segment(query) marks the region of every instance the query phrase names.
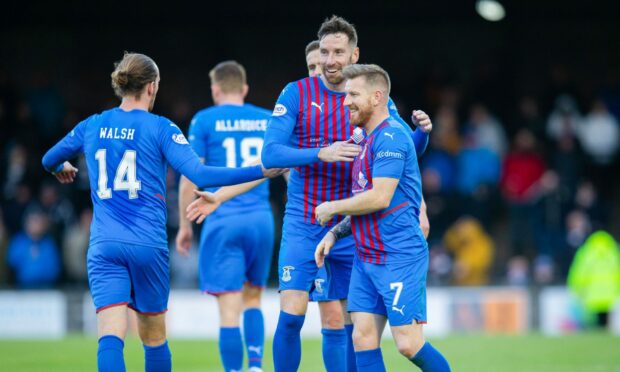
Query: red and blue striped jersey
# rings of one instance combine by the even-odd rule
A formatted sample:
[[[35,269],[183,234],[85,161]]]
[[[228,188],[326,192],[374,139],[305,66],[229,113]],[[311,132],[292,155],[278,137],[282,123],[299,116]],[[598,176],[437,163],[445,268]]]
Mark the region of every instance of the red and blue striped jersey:
[[[399,181],[389,206],[385,209],[364,215],[352,216],[351,221],[358,256],[362,261],[378,264],[396,260],[401,261],[414,260],[427,251],[427,244],[419,225],[419,212],[422,198],[421,187],[421,177],[418,165],[416,152],[410,135],[402,125],[392,118],[388,118],[371,132],[361,143],[362,151],[353,163],[351,192],[355,195],[373,188],[373,179],[381,177],[398,179]]]

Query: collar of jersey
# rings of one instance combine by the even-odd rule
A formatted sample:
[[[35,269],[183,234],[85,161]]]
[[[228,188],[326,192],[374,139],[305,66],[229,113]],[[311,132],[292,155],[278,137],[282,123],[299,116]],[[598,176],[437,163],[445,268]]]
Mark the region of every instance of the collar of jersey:
[[[340,92],[334,91],[330,89],[326,86],[321,78],[317,76],[318,77],[313,77],[319,80],[319,85],[320,85],[322,89],[324,89],[333,94],[338,95],[344,95],[347,93],[343,92]]]

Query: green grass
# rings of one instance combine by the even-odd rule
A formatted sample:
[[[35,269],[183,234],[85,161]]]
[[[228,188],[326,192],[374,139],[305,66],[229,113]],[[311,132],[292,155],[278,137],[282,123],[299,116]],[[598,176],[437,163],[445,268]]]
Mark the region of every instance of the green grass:
[[[507,336],[453,336],[443,339],[432,340],[433,344],[447,356],[454,371],[526,371],[530,372],[579,371],[620,371],[620,338],[600,333],[593,333],[553,338],[536,335],[511,337]],[[28,341],[0,340],[0,371],[96,371],[96,339],[80,336],[72,336],[60,341]],[[173,371],[221,371],[216,341],[175,340],[169,342],[173,353]],[[323,371],[320,340],[305,340],[303,344],[303,358],[300,371]],[[383,353],[388,371],[412,371],[416,370],[409,362],[399,355],[391,341],[384,341]],[[143,371],[143,352],[139,340],[132,338],[126,341],[125,353],[128,371]],[[271,344],[266,346],[265,371],[272,371]]]

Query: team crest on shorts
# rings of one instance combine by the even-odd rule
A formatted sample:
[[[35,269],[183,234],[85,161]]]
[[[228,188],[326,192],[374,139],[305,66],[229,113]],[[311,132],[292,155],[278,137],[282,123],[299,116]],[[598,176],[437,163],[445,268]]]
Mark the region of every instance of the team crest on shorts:
[[[324,282],[324,279],[315,279],[315,288],[318,293],[323,293],[322,283]]]
[[[285,266],[282,268],[283,272],[281,279],[284,282],[289,282],[291,279],[291,271],[295,269],[293,266]]]

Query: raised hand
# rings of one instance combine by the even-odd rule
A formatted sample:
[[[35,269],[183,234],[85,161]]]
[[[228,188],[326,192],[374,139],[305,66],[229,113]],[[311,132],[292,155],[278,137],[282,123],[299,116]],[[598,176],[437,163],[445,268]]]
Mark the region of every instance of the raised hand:
[[[433,126],[431,120],[428,114],[427,115],[424,111],[418,110],[413,110],[412,115],[412,121],[415,126],[420,128],[423,132],[428,133],[432,132],[432,128]]]

